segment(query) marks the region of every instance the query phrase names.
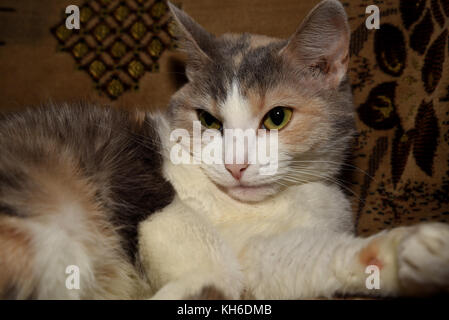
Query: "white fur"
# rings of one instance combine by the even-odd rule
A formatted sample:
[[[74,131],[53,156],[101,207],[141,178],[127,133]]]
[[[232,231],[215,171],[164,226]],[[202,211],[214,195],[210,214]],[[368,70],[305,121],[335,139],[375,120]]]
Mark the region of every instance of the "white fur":
[[[33,222],[28,224],[33,234],[33,245],[37,248],[41,248],[38,255],[36,255],[33,267],[37,278],[38,284],[39,299],[81,299],[81,293],[92,291],[86,290],[85,286],[90,286],[94,283],[94,279],[92,267],[92,262],[88,255],[88,252],[79,239],[79,230],[85,230],[85,225],[79,220],[82,210],[74,204],[68,204],[62,211],[60,215],[51,215],[51,219],[44,219],[46,223]],[[80,270],[80,290],[74,289],[69,290],[65,285],[66,280],[69,275],[65,273],[66,268],[71,265],[76,265]]]
[[[173,203],[140,225],[140,254],[156,299],[181,299],[198,293],[205,285],[213,285],[230,298],[238,298],[246,292],[249,296],[259,299],[282,299],[330,297],[336,293],[384,295],[412,294],[407,288],[408,283],[421,281],[423,285],[444,286],[449,284],[449,229],[447,225],[438,224],[396,229],[367,238],[354,237],[350,204],[346,197],[338,188],[316,182],[291,187],[273,197],[255,204],[241,202],[230,197],[214,184],[204,173],[200,166],[190,165],[174,165],[167,161],[164,168],[165,177],[175,186],[177,197]],[[365,286],[366,277],[365,266],[360,261],[360,251],[375,241],[379,250],[378,258],[383,264],[380,290],[368,290]],[[408,259],[420,266],[419,272],[407,266]]]
[[[112,232],[105,231],[110,227],[95,224],[87,219],[88,214],[92,216],[96,212],[88,212],[78,201],[67,196],[64,202],[52,208],[47,208],[46,214],[32,219],[24,220],[25,227],[29,230],[32,241],[32,251],[38,253],[33,256],[32,273],[29,277],[35,287],[36,299],[81,299],[85,298],[102,299],[132,298],[144,294],[146,287],[138,276],[133,266],[120,254],[113,248],[119,248],[120,244]],[[66,287],[66,280],[71,275],[66,273],[66,268],[72,265],[78,266],[79,272],[79,289]]]
[[[262,166],[270,166],[272,163],[261,164],[257,158],[257,139],[252,139],[242,138],[245,145],[243,159],[248,162],[248,151],[254,156],[255,163],[250,163],[239,181],[233,178],[231,174],[225,167],[226,155],[225,150],[233,150],[233,161],[236,161],[236,141],[231,139],[225,139],[221,136],[217,136],[218,139],[222,139],[220,144],[222,147],[222,165],[201,163],[202,168],[209,178],[219,185],[227,189],[227,193],[239,200],[245,199],[251,201],[257,201],[269,195],[276,193],[279,188],[278,179],[278,175],[261,175],[260,170]],[[250,104],[247,99],[241,94],[237,80],[234,80],[230,86],[227,98],[222,104],[220,108],[221,113],[221,118],[224,119],[223,126],[224,130],[230,130],[239,129],[244,135],[247,131],[248,134],[254,133],[255,138],[262,120],[261,116],[254,113]],[[281,154],[279,160],[285,160],[286,154]],[[270,150],[270,141],[267,141],[266,148]],[[281,168],[285,173],[288,168]],[[250,186],[259,188],[244,188]],[[245,144],[249,141],[249,145]]]
[[[154,294],[153,299],[182,299],[199,293],[204,286],[213,285],[229,298],[250,297],[261,299],[284,299],[330,297],[337,293],[346,294],[363,294],[379,296],[391,296],[416,293],[417,283],[430,291],[449,287],[449,226],[442,224],[431,224],[398,228],[366,238],[358,238],[354,235],[352,213],[348,199],[338,187],[319,182],[312,182],[292,186],[264,200],[254,203],[246,203],[235,199],[224,192],[200,165],[175,165],[168,161],[164,161],[164,175],[174,186],[176,193],[174,202],[142,223],[139,229],[139,253]],[[380,290],[368,290],[365,284],[368,274],[364,273],[367,266],[362,253],[371,247],[375,248],[373,258],[381,263]],[[232,109],[232,104],[243,106],[234,84],[227,108]],[[168,126],[161,126],[160,137],[168,137]],[[170,149],[170,141],[163,140],[165,152]]]
[[[235,80],[233,81],[229,92],[228,97],[221,108],[224,121],[224,127],[229,129],[233,129],[237,128],[245,130],[246,129],[258,129],[259,120],[252,116],[251,107],[249,103],[246,98],[241,95],[239,87],[240,87],[239,83]]]

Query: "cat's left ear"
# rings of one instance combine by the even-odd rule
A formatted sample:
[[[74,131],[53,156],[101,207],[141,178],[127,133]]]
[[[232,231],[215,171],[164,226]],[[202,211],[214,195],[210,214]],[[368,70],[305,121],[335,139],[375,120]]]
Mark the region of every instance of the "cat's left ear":
[[[287,59],[292,60],[294,64],[303,70],[308,70],[313,75],[322,76],[325,83],[332,87],[337,87],[347,72],[349,57],[350,30],[344,8],[338,0],[325,0],[318,4],[308,15],[280,53]]]
[[[211,57],[216,44],[215,43],[215,36],[210,33],[197,23],[187,14],[185,12],[178,8],[169,1],[166,1],[177,24],[178,29],[177,35],[181,49],[186,53],[188,58],[186,68],[186,74],[190,81],[196,72],[201,72],[202,67],[208,62],[212,61]]]

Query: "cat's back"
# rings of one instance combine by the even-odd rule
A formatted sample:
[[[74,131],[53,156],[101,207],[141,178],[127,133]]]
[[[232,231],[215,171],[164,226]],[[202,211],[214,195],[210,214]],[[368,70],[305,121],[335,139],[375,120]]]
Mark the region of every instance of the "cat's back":
[[[138,277],[135,266],[136,258],[137,224],[151,213],[170,203],[173,193],[171,186],[162,176],[159,138],[153,120],[147,114],[85,104],[48,105],[0,115],[0,143],[2,150],[0,157],[0,269],[5,271],[0,276],[0,296],[49,298],[66,297],[131,297],[135,291],[133,285]],[[79,266],[85,284],[96,283],[80,291],[70,291],[65,287],[66,269],[70,265]],[[47,288],[45,293],[39,288]]]
[[[24,153],[22,159],[26,160],[34,152],[47,153],[61,149],[87,153],[95,152],[102,146],[108,145],[114,147],[114,142],[125,141],[131,132],[130,127],[138,124],[138,119],[132,119],[131,114],[119,109],[97,106],[93,104],[80,103],[49,104],[36,107],[30,107],[19,111],[7,112],[0,114],[0,138],[3,148],[6,152],[17,152],[21,149]],[[148,123],[148,128],[152,129],[152,124]]]

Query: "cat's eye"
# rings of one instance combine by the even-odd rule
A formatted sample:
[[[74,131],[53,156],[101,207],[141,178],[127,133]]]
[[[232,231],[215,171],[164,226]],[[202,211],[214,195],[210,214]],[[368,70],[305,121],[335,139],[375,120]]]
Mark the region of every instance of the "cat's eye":
[[[198,117],[200,121],[203,126],[209,129],[213,129],[220,130],[222,129],[222,123],[209,113],[203,110],[199,110],[198,113]]]
[[[286,107],[276,107],[272,109],[264,116],[263,123],[264,128],[271,130],[275,129],[279,130],[285,127],[290,120],[292,116],[292,111],[290,108]]]

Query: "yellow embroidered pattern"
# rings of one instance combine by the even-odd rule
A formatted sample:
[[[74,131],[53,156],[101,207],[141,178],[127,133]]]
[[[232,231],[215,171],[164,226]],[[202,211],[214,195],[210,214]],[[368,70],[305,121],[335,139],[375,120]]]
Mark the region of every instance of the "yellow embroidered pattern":
[[[80,30],[70,30],[65,27],[66,14],[60,23],[50,30],[58,41],[60,50],[70,53],[75,60],[78,68],[88,73],[93,80],[97,89],[101,92],[105,93],[112,99],[116,99],[128,90],[138,89],[139,79],[147,72],[153,72],[159,70],[158,61],[166,50],[175,47],[175,25],[169,14],[167,4],[162,0],[87,0],[80,7]]]

